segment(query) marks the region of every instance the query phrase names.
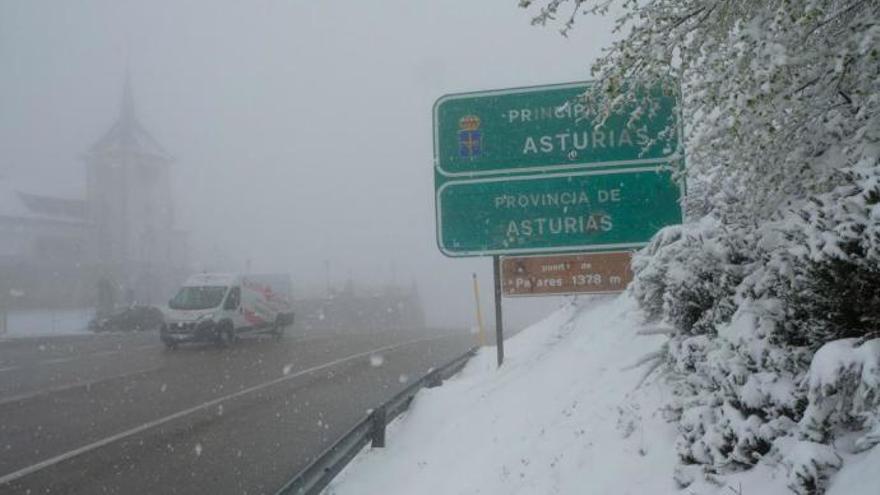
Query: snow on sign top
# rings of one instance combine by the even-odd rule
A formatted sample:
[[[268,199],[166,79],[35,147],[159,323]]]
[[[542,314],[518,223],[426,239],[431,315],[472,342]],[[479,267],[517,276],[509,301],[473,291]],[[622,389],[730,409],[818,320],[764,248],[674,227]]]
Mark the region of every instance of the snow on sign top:
[[[626,109],[610,117],[599,128],[595,116],[598,109],[586,103],[582,96],[594,86],[591,82],[574,83],[446,95],[438,99],[434,106],[434,158],[437,172],[446,177],[472,177],[499,174],[542,172],[588,168],[626,166],[665,163],[682,156],[677,136],[666,142],[644,147],[669,125],[677,111],[677,96],[659,88],[650,92],[652,109],[633,125],[628,125],[630,111]]]

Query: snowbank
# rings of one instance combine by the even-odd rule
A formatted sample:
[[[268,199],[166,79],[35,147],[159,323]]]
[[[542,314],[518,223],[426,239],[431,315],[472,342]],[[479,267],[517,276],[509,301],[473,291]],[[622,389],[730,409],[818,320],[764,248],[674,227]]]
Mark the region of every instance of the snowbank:
[[[674,425],[664,420],[660,411],[670,392],[663,379],[652,378],[638,387],[646,369],[630,367],[645,355],[658,350],[666,339],[657,335],[637,335],[641,325],[633,300],[625,296],[614,299],[594,299],[561,309],[507,342],[505,366],[495,370],[495,350],[491,348],[482,349],[460,375],[446,382],[443,387],[421,391],[411,409],[389,427],[386,449],[365,449],[325,492],[336,495],[372,493],[399,494],[549,494],[553,493],[602,494],[787,494],[785,468],[763,465],[710,482],[700,479],[682,491],[672,478],[677,464]],[[874,449],[836,474],[829,494],[875,494],[880,482],[877,472],[878,449]]]
[[[70,309],[68,310],[24,310],[10,311],[7,316],[7,322],[8,328],[6,334],[0,334],[0,338],[37,337],[65,335],[72,335],[88,333],[87,327],[89,322],[94,315],[94,309]]]

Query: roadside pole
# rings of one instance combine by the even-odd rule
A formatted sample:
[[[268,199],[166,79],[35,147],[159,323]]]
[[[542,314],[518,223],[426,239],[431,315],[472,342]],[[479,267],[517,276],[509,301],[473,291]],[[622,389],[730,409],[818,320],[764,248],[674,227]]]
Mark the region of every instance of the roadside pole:
[[[502,302],[502,292],[500,266],[500,255],[493,255],[494,286],[495,306],[496,332],[497,362],[498,368],[502,365],[504,357],[503,338]]]
[[[473,285],[475,301],[476,317],[478,328],[478,332],[479,346],[481,347],[485,346],[485,338],[483,321],[482,316],[478,281],[476,273],[473,273]]]
[[[4,294],[0,293],[0,338],[7,333],[8,326],[7,308],[6,299]]]

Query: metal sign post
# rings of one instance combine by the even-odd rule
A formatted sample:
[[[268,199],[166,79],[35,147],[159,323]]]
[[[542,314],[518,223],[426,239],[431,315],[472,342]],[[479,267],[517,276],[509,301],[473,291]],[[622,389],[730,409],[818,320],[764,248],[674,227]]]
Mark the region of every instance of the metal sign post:
[[[476,317],[478,328],[478,338],[480,347],[485,346],[485,335],[482,314],[478,280],[476,273],[473,273],[473,286],[475,301]]]
[[[493,258],[494,286],[495,310],[496,330],[497,364],[500,368],[503,362],[504,356],[503,328],[502,309],[502,295],[501,284],[500,261],[500,256],[496,255]]]

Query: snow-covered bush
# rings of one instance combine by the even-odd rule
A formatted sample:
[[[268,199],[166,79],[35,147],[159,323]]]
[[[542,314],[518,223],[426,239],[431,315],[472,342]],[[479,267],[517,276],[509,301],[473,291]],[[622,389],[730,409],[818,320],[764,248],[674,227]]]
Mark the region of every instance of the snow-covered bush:
[[[875,157],[874,162],[863,168],[844,171],[838,187],[826,194],[815,196],[799,211],[787,234],[796,254],[799,283],[796,292],[789,296],[789,304],[802,310],[793,317],[791,324],[797,327],[803,340],[814,349],[836,338],[880,336],[880,165]]]
[[[728,321],[735,309],[733,298],[741,277],[745,248],[744,242],[736,242],[716,219],[707,217],[697,223],[668,227],[657,234],[650,245],[635,256],[633,263],[634,276],[633,293],[650,319],[664,319],[682,333],[695,335],[715,332],[716,325]]]
[[[774,444],[774,453],[780,457],[782,465],[786,468],[788,477],[788,486],[793,492],[803,495],[812,495],[824,493],[829,478],[842,464],[842,459],[831,446],[806,440],[799,440],[789,437],[785,437],[777,440]]]
[[[770,343],[772,321],[758,319],[752,310],[740,309],[729,324],[720,326],[718,336],[673,336],[668,349],[674,398],[667,407],[667,416],[678,420],[680,436],[677,442],[678,455],[684,464],[698,463],[708,466],[707,472],[721,473],[748,467],[760,461],[777,438],[793,432],[804,406],[798,383],[799,371],[805,367],[802,353],[793,353]]]
[[[809,405],[800,422],[803,435],[812,441],[823,442],[833,436],[833,429],[851,428],[868,432],[856,441],[857,449],[864,450],[874,447],[880,440],[876,435],[880,419],[880,338],[864,341],[854,338],[833,341],[824,345],[815,353],[806,380]]]
[[[880,443],[880,287],[880,167],[859,171],[848,171],[834,190],[818,195],[747,234],[706,221],[676,228],[677,236],[661,235],[636,259],[633,292],[654,317],[674,321],[679,332],[670,339],[667,356],[674,396],[666,413],[679,424],[678,454],[684,464],[703,464],[705,473],[720,473],[753,465],[770,454],[787,469],[791,489],[800,494],[821,494],[828,478],[843,461],[831,445],[839,434],[858,431],[857,449],[866,450]],[[714,329],[697,333],[681,325],[672,312],[694,293],[677,289],[676,280],[688,280],[696,290],[703,286],[698,282],[707,270],[735,274],[736,287],[701,292],[709,297],[703,308],[734,307],[735,314],[705,322]],[[715,246],[748,246],[749,257],[711,257],[720,251],[706,248],[706,238]],[[669,275],[682,270],[693,273]]]
[[[680,326],[667,347],[675,399],[669,406],[670,417],[679,421],[678,453],[684,464],[703,464],[711,474],[752,466],[770,453],[771,446],[790,440],[799,442],[793,450],[781,450],[775,454],[788,471],[791,489],[801,494],[822,493],[825,481],[843,462],[828,446],[840,432],[860,431],[859,448],[868,449],[880,442],[880,405],[877,388],[880,358],[877,338],[880,327],[880,281],[877,277],[880,248],[880,170],[876,167],[857,173],[848,170],[841,184],[744,235],[742,230],[706,228],[716,221],[677,227],[677,232],[701,231],[700,243],[695,235],[661,236],[635,260],[636,280],[632,290],[639,300],[664,301],[662,308],[649,307],[655,317],[676,321],[668,297],[685,298],[688,292],[677,290],[670,270],[688,270],[694,272],[677,280],[699,280],[708,260],[712,270],[736,274],[737,286],[720,291],[706,291],[713,303],[735,308],[735,316],[711,321],[714,330],[697,334]],[[708,257],[718,249],[706,249],[703,239],[711,238],[713,245],[738,245],[729,238],[740,238],[739,246],[748,246],[749,258],[738,256],[727,267],[722,259]]]

